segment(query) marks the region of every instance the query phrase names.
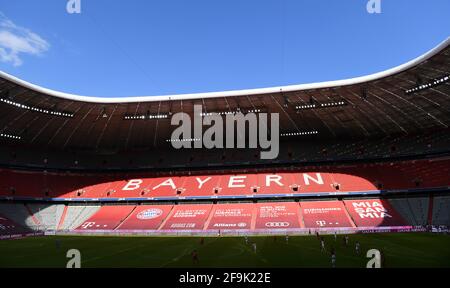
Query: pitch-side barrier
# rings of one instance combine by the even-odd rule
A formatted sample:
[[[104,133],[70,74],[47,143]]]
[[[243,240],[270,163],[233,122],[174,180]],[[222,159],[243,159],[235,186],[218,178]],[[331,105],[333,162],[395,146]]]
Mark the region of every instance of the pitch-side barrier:
[[[314,235],[318,233],[322,235],[333,234],[351,234],[388,233],[397,233],[420,232],[424,232],[428,231],[426,227],[416,226],[397,226],[395,227],[368,227],[346,228],[322,228],[310,229],[306,228],[292,229],[273,229],[269,230],[265,229],[245,230],[161,230],[104,230],[74,231],[58,231],[46,232],[46,235],[101,236],[141,236],[154,237],[197,236],[210,237],[233,236],[283,236],[287,235],[294,236],[303,236]]]

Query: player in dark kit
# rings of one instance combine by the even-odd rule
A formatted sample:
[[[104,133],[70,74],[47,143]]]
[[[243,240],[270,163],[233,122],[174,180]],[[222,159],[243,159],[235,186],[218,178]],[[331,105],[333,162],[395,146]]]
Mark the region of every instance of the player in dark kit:
[[[55,242],[56,248],[59,249],[61,248],[61,243],[59,239],[58,238]]]
[[[349,243],[349,239],[348,235],[345,235],[343,239],[344,241],[344,246],[346,246],[347,247]]]
[[[335,268],[336,266],[336,256],[334,247],[332,247],[331,250],[331,262],[332,268]]]
[[[192,260],[194,264],[198,264],[199,262],[198,254],[196,250],[194,250],[191,255],[192,256]]]

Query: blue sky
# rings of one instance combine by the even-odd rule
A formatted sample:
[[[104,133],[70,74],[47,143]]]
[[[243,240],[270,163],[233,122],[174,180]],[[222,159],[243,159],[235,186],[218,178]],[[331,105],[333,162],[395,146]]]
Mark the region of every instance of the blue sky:
[[[391,68],[419,56],[450,36],[450,0],[381,0],[382,14],[368,14],[366,8],[367,0],[225,0],[150,0],[81,0],[82,14],[70,14],[66,12],[66,0],[0,0],[0,70],[46,88],[83,95],[112,97],[121,96],[159,95],[257,88],[334,80],[365,75]]]

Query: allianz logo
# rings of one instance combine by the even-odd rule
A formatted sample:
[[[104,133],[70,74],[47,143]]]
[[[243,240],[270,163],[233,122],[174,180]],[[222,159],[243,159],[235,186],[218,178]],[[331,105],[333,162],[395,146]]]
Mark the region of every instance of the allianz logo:
[[[286,222],[267,222],[265,225],[266,227],[273,228],[277,227],[282,228],[291,226],[290,225],[290,223]]]

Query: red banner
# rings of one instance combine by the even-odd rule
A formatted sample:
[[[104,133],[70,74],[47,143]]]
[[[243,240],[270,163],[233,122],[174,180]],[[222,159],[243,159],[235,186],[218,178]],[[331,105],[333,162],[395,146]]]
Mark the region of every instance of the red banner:
[[[342,202],[338,201],[315,201],[313,202],[303,202],[300,204],[302,211],[302,215],[304,223],[307,228],[319,228],[342,227],[353,227],[348,215]]]
[[[344,202],[346,206],[348,211],[355,223],[359,227],[368,227],[391,226],[407,226],[406,222],[402,218],[387,201],[378,199],[366,199],[362,200],[345,200]]]
[[[185,205],[175,206],[169,217],[160,230],[203,230],[209,215],[212,208],[212,204],[201,204],[197,205]]]
[[[251,229],[252,219],[256,207],[250,203],[248,204],[219,204],[215,205],[212,213],[212,217],[207,229],[215,230],[230,229]]]
[[[133,212],[116,230],[157,230],[168,215],[172,209],[173,205],[146,205],[142,206],[138,206]]]
[[[298,203],[292,202],[285,202],[281,203],[260,203],[256,204],[257,208],[256,226],[254,227],[257,229],[283,229],[302,228],[300,221],[299,215],[300,209]]]

